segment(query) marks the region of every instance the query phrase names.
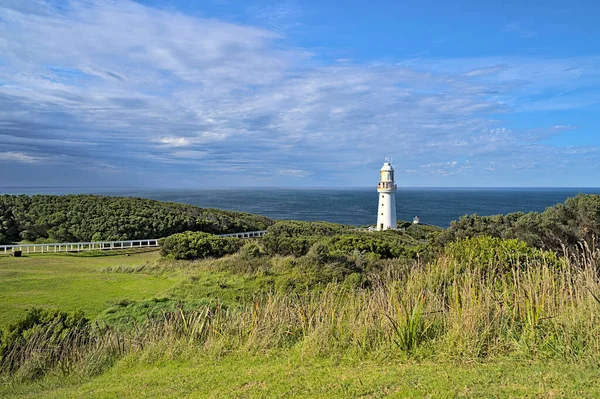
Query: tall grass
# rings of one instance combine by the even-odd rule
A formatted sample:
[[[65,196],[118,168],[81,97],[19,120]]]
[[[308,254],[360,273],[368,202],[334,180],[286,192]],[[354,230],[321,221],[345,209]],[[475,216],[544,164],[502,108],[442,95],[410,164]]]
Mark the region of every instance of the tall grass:
[[[393,261],[387,261],[387,269],[372,278],[370,289],[351,289],[342,284],[329,284],[325,289],[301,293],[272,293],[258,296],[240,308],[228,308],[213,304],[188,311],[178,309],[123,331],[89,325],[50,344],[42,329],[26,338],[2,358],[2,372],[24,378],[34,378],[48,371],[96,373],[123,355],[157,345],[171,354],[180,355],[192,350],[218,352],[241,351],[258,353],[294,347],[307,356],[334,356],[351,353],[358,356],[412,356],[473,361],[509,356],[529,358],[556,358],[572,361],[600,358],[600,284],[599,273],[600,249],[592,243],[575,249],[560,259],[550,254],[535,254],[531,257],[491,258],[484,264],[445,252],[434,261],[426,264],[415,263],[412,267],[396,267]]]

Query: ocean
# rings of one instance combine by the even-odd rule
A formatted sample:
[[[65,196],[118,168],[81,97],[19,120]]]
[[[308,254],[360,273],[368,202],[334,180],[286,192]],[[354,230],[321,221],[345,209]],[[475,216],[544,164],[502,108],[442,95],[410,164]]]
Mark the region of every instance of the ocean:
[[[45,187],[11,188],[0,188],[0,194],[59,194],[82,193],[150,198],[162,201],[170,201],[200,206],[261,214],[274,219],[290,219],[312,221],[326,221],[360,226],[375,224],[377,215],[378,195],[375,188],[306,189],[282,188],[253,188],[184,190],[166,189],[79,188],[59,188]],[[600,188],[399,188],[396,195],[397,218],[401,220],[412,221],[414,216],[419,216],[422,223],[448,227],[452,221],[466,214],[490,215],[517,212],[541,211],[579,193],[587,193],[600,194]]]

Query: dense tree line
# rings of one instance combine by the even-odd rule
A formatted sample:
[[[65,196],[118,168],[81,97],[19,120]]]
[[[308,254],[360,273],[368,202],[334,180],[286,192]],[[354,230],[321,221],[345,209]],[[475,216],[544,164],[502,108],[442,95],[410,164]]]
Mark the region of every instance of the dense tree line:
[[[533,247],[544,249],[550,249],[561,252],[565,248],[571,247],[580,242],[590,242],[600,236],[600,196],[589,194],[580,194],[575,197],[567,199],[564,203],[555,205],[540,213],[535,212],[525,213],[519,212],[505,215],[481,216],[476,214],[462,217],[457,221],[452,222],[451,226],[439,237],[439,243],[443,245],[449,242],[468,237],[486,236],[509,239],[518,238]]]
[[[79,241],[120,240],[164,237],[186,231],[200,231],[215,234],[260,230],[264,230],[274,222],[262,216],[238,212],[200,208],[195,206],[138,198],[115,197],[92,195],[68,195],[64,196],[44,195],[26,196],[0,195],[0,243],[5,243],[21,241],[51,240],[60,242]]]

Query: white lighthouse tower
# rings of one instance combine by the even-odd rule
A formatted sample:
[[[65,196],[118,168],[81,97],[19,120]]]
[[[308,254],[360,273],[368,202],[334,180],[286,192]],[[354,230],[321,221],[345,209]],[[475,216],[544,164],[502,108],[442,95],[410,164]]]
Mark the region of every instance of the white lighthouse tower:
[[[389,159],[386,159],[383,166],[380,171],[380,177],[377,189],[379,196],[379,202],[377,222],[377,230],[396,229],[396,208],[395,195],[397,187],[394,181],[394,170]]]

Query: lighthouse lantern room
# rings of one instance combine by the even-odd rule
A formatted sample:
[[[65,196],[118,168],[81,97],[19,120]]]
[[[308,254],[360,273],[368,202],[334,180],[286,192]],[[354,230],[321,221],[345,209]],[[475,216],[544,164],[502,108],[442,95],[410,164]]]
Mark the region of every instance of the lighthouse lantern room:
[[[396,229],[396,210],[395,195],[397,187],[394,181],[394,170],[389,159],[386,159],[383,166],[380,171],[380,179],[377,188],[379,199],[379,205],[377,221],[377,230]]]

